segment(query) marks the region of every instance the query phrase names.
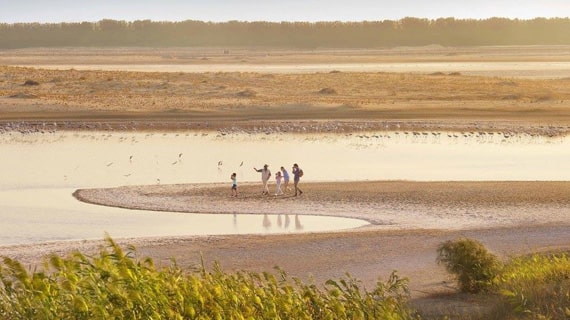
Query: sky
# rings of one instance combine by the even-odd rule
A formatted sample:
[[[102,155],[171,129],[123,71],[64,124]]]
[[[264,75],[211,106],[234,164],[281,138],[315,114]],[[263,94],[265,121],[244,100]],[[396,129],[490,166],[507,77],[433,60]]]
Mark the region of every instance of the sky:
[[[172,21],[195,20],[221,22],[233,20],[244,21],[359,21],[396,20],[406,17],[413,17],[433,19],[444,17],[483,19],[493,17],[528,19],[539,17],[570,17],[570,0],[352,0],[348,1],[344,0],[0,0],[0,23],[31,22],[67,22],[98,21],[104,19],[132,21],[137,20]]]

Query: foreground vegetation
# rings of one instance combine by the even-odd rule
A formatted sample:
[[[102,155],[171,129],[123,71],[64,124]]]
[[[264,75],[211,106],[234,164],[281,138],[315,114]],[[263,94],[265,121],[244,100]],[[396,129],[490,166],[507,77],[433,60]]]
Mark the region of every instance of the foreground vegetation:
[[[51,256],[45,263],[44,270],[30,272],[17,261],[5,257],[0,268],[0,317],[4,319],[420,319],[422,312],[411,310],[406,280],[393,273],[386,282],[379,281],[373,290],[368,290],[350,276],[337,281],[329,280],[322,286],[305,283],[279,270],[275,273],[223,272],[218,265],[208,272],[204,267],[194,272],[185,272],[174,263],[169,268],[157,269],[151,259],[136,259],[133,247],[126,252],[109,238],[106,246],[98,256],[90,257],[78,252],[66,258]],[[492,299],[505,310],[500,313],[460,317],[472,319],[568,319],[570,315],[570,259],[566,254],[547,255],[516,258],[504,265],[478,242],[470,239],[460,239],[443,243],[439,249],[439,260],[457,278],[459,286],[463,291],[476,292]],[[448,318],[444,313],[436,318]]]
[[[53,255],[45,267],[52,271],[28,273],[23,266],[16,261],[5,258],[0,274],[1,278],[0,299],[0,318],[7,319],[407,319],[412,318],[410,310],[407,306],[408,294],[405,280],[394,274],[385,283],[379,282],[371,292],[359,287],[359,282],[351,278],[327,282],[323,289],[311,284],[306,284],[279,271],[278,275],[240,272],[233,274],[225,273],[217,266],[211,273],[203,269],[195,273],[185,273],[174,264],[169,269],[157,270],[150,259],[139,261],[132,258],[133,251],[126,253],[109,238],[107,247],[99,256],[90,258],[80,253],[76,253],[65,259]]]
[[[536,255],[515,258],[504,265],[479,242],[471,239],[460,239],[443,243],[438,247],[438,261],[443,264],[449,272],[455,276],[459,287],[462,291],[472,293],[484,293],[488,295],[497,296],[496,304],[506,308],[497,319],[527,318],[532,319],[570,319],[570,257],[565,253],[545,255]]]

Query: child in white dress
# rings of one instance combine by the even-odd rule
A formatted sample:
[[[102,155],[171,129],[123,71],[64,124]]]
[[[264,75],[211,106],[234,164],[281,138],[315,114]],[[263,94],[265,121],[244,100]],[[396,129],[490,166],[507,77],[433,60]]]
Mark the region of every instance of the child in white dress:
[[[281,189],[281,185],[283,177],[280,171],[277,171],[275,178],[276,180],[276,191],[275,196],[282,195],[284,194],[282,190]]]

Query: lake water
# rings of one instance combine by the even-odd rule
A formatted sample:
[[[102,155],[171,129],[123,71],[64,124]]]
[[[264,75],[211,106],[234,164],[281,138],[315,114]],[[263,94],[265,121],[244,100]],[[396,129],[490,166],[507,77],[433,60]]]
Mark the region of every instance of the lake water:
[[[570,137],[552,138],[481,133],[424,133],[384,132],[346,135],[300,134],[220,134],[213,132],[181,132],[159,133],[56,132],[47,134],[0,133],[0,217],[1,221],[0,245],[64,240],[101,239],[106,231],[115,238],[213,234],[277,233],[325,231],[359,227],[367,224],[360,220],[329,217],[241,215],[201,215],[130,210],[89,205],[76,200],[70,195],[75,189],[127,185],[228,182],[230,173],[236,172],[240,181],[259,181],[259,174],[252,169],[267,163],[274,173],[281,165],[289,168],[297,162],[305,172],[304,181],[377,180],[570,180]]]
[[[213,72],[247,72],[270,73],[308,73],[337,71],[348,72],[393,72],[416,73],[451,72],[459,72],[465,75],[492,76],[526,78],[566,78],[570,73],[570,61],[523,61],[517,62],[503,61],[495,62],[398,62],[376,63],[335,63],[279,64],[253,64],[249,63],[229,64],[209,64],[205,63],[195,64],[113,64],[33,65],[34,68],[55,69],[97,70],[116,71],[152,72],[190,72],[194,73]]]

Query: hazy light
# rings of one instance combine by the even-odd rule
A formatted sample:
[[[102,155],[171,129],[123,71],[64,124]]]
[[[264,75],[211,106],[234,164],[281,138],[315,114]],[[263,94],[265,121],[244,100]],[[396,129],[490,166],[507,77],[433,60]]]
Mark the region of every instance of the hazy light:
[[[192,1],[176,0],[155,1],[147,0],[132,0],[114,1],[110,0],[92,1],[55,0],[49,1],[22,0],[18,1],[0,0],[0,22],[6,23],[23,22],[63,22],[96,21],[103,19],[110,19],[131,21],[148,19],[156,21],[177,21],[188,20],[221,21],[237,20],[244,21],[337,21],[396,20],[405,17],[416,17],[434,19],[441,17],[449,17],[483,19],[491,17],[530,19],[537,17],[561,17],[568,16],[570,12],[570,2],[563,0],[538,1],[532,0],[484,0],[476,1],[446,0],[436,1],[414,0],[361,0],[343,1],[325,0],[307,1],[293,0],[289,1],[273,0],[258,1],[248,0],[240,1],[228,0]]]

